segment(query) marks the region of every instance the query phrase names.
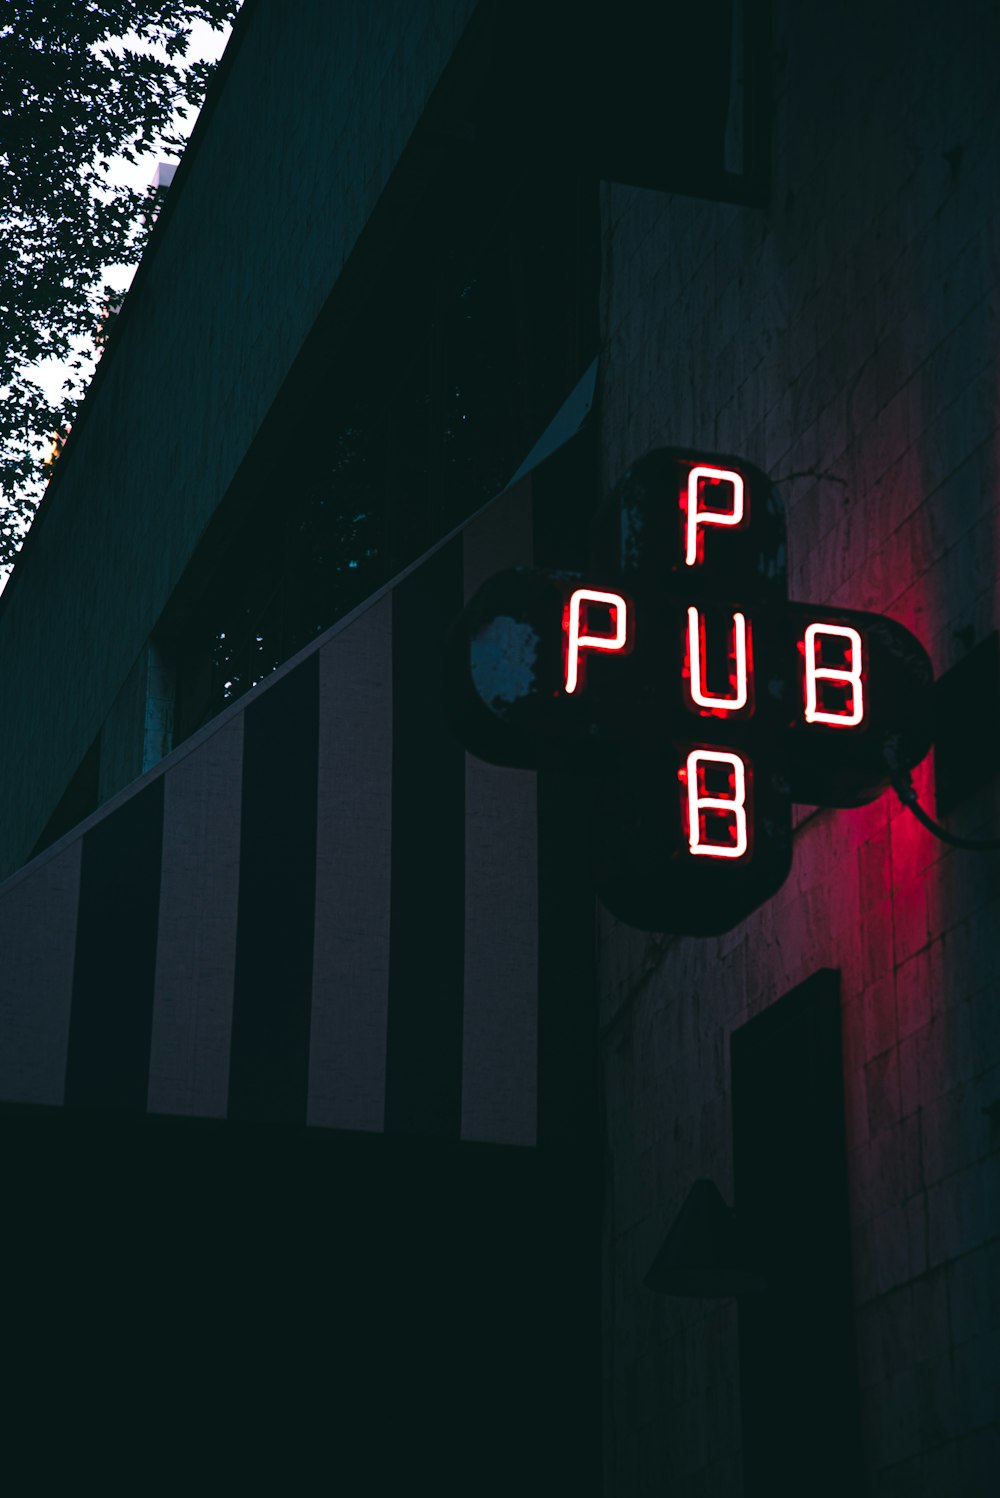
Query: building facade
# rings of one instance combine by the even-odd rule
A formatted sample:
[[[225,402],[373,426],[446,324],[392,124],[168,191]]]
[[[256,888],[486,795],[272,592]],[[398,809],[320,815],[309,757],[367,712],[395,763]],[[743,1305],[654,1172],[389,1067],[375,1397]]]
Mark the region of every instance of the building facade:
[[[486,578],[515,565],[589,574],[592,521],[628,469],[657,447],[731,456],[768,474],[786,517],[791,598],[892,616],[923,642],[936,675],[934,751],[913,773],[919,802],[960,837],[989,841],[1000,831],[996,564],[998,31],[993,7],[716,5],[694,18],[628,4],[583,25],[562,5],[281,6],[248,0],[137,279],[0,609],[2,1034],[0,1091],[21,1223],[10,1250],[30,1291],[23,1336],[106,1344],[162,1392],[179,1376],[282,1436],[315,1408],[308,1449],[332,1433],[341,1465],[379,1492],[432,1472],[439,1487],[633,1495],[988,1494],[998,1448],[999,855],[943,844],[889,792],[853,810],[795,807],[791,873],[774,895],[720,936],[629,927],[595,900],[585,769],[497,767],[469,754],[455,731],[441,655],[455,620]]]

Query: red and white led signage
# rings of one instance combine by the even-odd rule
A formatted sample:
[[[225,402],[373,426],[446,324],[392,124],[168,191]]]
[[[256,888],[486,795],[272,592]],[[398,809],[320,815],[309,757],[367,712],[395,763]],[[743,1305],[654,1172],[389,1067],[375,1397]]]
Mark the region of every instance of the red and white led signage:
[[[682,788],[682,815],[690,856],[728,860],[750,858],[753,848],[746,805],[755,772],[748,752],[693,747],[677,771]],[[800,698],[795,715],[802,726],[857,730],[864,726],[866,666],[864,638],[857,628],[817,619],[801,624],[795,645],[803,661]],[[714,664],[726,687],[718,691],[708,680],[709,644],[706,610],[693,602],[687,605],[682,676],[686,706],[694,716],[722,719],[754,716],[753,611],[728,610],[716,643]],[[697,463],[690,468],[682,496],[684,563],[688,578],[707,566],[706,530],[720,527],[724,533],[712,537],[713,561],[720,562],[727,538],[724,532],[749,524],[745,479],[737,470]],[[584,687],[584,662],[588,652],[627,652],[631,634],[642,629],[641,612],[620,592],[594,588],[576,588],[565,611],[565,691],[571,695]],[[608,620],[598,631],[590,627],[591,610],[599,608]]]
[[[901,626],[880,616],[789,602],[783,509],[773,484],[751,464],[661,448],[635,463],[617,489],[598,535],[620,548],[582,578],[540,569],[514,569],[485,582],[455,628],[453,718],[469,749],[500,764],[572,766],[594,773],[596,884],[605,902],[626,921],[651,929],[698,933],[726,929],[780,887],[791,863],[791,802],[831,806],[860,806],[885,790],[897,768],[912,768],[929,748],[930,663],[918,642]]]

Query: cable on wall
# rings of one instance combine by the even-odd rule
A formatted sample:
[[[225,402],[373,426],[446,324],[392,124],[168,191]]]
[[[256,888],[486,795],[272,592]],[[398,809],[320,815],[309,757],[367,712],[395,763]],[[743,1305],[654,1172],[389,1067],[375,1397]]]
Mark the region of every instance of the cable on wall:
[[[893,778],[893,786],[900,800],[914,815],[923,826],[942,842],[959,849],[981,852],[1000,851],[1000,839],[990,839],[982,840],[965,838],[950,832],[935,821],[920,805],[909,773],[905,771],[897,771]]]

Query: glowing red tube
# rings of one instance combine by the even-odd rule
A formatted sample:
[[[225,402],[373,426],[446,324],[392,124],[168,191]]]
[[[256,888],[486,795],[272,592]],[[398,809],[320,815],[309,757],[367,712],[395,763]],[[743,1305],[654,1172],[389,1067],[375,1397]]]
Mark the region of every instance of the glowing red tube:
[[[619,651],[625,648],[627,628],[627,601],[617,593],[578,588],[569,599],[567,626],[568,636],[565,691],[571,694],[575,692],[580,681],[580,655],[583,650]],[[602,636],[581,633],[581,615],[583,606],[592,602],[610,606],[614,610],[615,630],[614,635]]]
[[[690,690],[692,699],[698,706],[721,714],[738,711],[747,705],[749,690],[747,638],[748,633],[746,617],[742,612],[733,613],[733,647],[732,654],[735,671],[732,696],[720,697],[708,693],[703,684],[703,623],[698,609],[692,605],[688,610],[688,652],[690,667]]]
[[[744,513],[744,482],[742,476],[735,471],[708,466],[697,466],[689,471],[687,492],[686,565],[693,566],[702,563],[703,541],[698,527],[711,525],[728,527],[737,526],[742,522]],[[699,508],[699,482],[703,479],[728,482],[732,487],[733,502],[731,511],[704,510]]]
[[[860,633],[853,627],[814,623],[806,628],[804,640],[805,666],[805,718],[807,723],[819,723],[842,727],[855,726],[862,721],[864,714],[864,700],[862,676],[863,664],[862,642]],[[818,683],[822,680],[835,681],[851,687],[850,708],[847,712],[833,713],[822,710],[819,706]],[[849,668],[819,666],[818,662],[819,650],[817,641],[823,636],[843,638],[850,642]]]
[[[695,749],[689,753],[686,763],[689,845],[691,855],[733,859],[745,856],[749,846],[746,806],[746,773],[743,759],[738,754],[704,749]],[[707,763],[720,764],[729,767],[733,776],[733,795],[728,797],[707,796],[701,793],[700,768]],[[710,841],[703,836],[701,814],[703,810],[716,811],[732,816],[733,842],[724,844]]]

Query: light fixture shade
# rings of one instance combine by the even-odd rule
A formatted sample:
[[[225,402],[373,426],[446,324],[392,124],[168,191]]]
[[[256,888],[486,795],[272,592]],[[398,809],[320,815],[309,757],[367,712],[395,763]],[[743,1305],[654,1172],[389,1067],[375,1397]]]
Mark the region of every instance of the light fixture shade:
[[[733,1211],[726,1203],[712,1180],[702,1179],[694,1183],[644,1280],[646,1288],[662,1294],[705,1298],[739,1296],[763,1293],[766,1286],[755,1257],[748,1248]]]

